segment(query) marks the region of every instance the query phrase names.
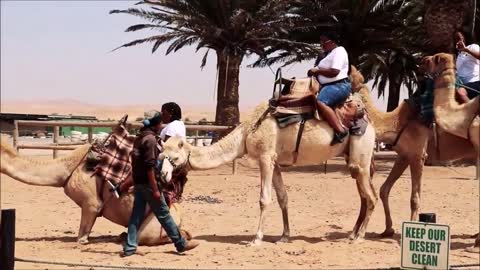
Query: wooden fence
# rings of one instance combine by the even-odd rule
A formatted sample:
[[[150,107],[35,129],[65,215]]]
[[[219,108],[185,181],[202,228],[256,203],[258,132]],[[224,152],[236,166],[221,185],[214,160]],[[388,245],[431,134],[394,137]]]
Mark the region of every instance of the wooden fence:
[[[88,143],[93,143],[93,128],[98,127],[108,127],[113,128],[118,125],[118,121],[100,122],[72,121],[44,121],[22,120],[14,120],[13,142],[13,146],[17,152],[21,149],[38,149],[53,150],[53,158],[57,158],[59,150],[72,150],[77,149],[75,145],[79,145],[78,143],[70,144],[59,144],[60,131],[60,127],[88,127]],[[46,127],[53,127],[53,145],[43,145],[19,144],[19,130],[21,126]],[[227,126],[203,125],[185,125],[187,131],[196,131],[197,136],[194,137],[194,140],[206,138],[205,136],[198,136],[198,131],[226,131],[231,130],[235,127]],[[125,125],[127,129],[143,127],[143,124],[139,122],[127,122]],[[232,174],[236,173],[237,162],[234,159],[232,167]]]

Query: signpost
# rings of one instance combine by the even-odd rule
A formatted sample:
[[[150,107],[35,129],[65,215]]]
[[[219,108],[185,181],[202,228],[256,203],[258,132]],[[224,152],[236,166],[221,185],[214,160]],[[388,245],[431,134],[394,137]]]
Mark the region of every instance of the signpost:
[[[401,242],[402,248],[401,265],[402,269],[449,269],[450,232],[450,226],[431,223],[415,222],[403,222],[402,227],[402,237]]]

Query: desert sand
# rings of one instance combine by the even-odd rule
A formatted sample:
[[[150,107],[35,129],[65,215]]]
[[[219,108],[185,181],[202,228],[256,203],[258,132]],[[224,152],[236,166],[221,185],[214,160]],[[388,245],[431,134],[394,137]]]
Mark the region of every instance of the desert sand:
[[[91,243],[87,245],[76,244],[80,215],[80,209],[66,197],[61,188],[38,187],[25,185],[1,174],[1,190],[2,208],[15,208],[17,217],[16,226],[16,254],[18,258],[89,264],[183,268],[262,269],[310,269],[314,268],[331,269],[400,267],[400,232],[402,221],[408,221],[410,213],[410,174],[406,171],[391,192],[391,204],[396,232],[392,239],[378,239],[377,234],[382,232],[384,227],[383,208],[379,200],[368,227],[366,238],[363,242],[352,244],[347,238],[357,217],[360,202],[354,180],[350,178],[342,159],[329,160],[327,174],[323,174],[323,165],[293,169],[285,169],[284,178],[289,197],[289,210],[291,230],[291,243],[274,244],[282,232],[281,213],[275,198],[268,210],[264,244],[258,247],[247,247],[245,243],[253,239],[258,222],[259,212],[259,172],[256,165],[244,159],[240,159],[237,175],[231,175],[231,164],[212,170],[190,172],[182,204],[184,216],[184,228],[190,231],[201,244],[198,248],[184,255],[175,254],[173,245],[139,248],[146,254],[120,258],[121,244],[117,242],[118,236],[127,229],[99,217],[91,235]],[[471,236],[479,231],[479,181],[475,180],[475,166],[450,168],[444,167],[426,167],[422,193],[422,212],[432,212],[437,214],[437,223],[450,225],[451,230],[451,265],[480,263],[479,254],[465,251],[475,243]],[[393,163],[391,159],[379,159],[373,181],[377,191],[386,177]],[[66,265],[52,265],[17,262],[16,269],[67,269]],[[29,155],[28,150],[22,150],[24,155]]]

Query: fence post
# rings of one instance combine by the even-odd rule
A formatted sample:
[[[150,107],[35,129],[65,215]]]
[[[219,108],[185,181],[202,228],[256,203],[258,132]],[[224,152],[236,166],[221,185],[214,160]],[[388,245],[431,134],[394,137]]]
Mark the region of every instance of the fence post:
[[[93,141],[93,129],[92,127],[88,127],[88,142],[91,144]]]
[[[1,239],[0,244],[0,264],[3,270],[14,270],[15,246],[15,209],[2,209],[1,211],[0,234],[1,234],[0,239]]]
[[[19,128],[18,121],[16,120],[14,121],[13,138],[13,146],[14,148],[17,152],[18,154],[18,142],[19,132]]]
[[[477,162],[476,166],[477,164],[476,169],[476,180],[479,180],[480,182],[480,148],[477,152]]]
[[[56,145],[58,145],[59,133],[59,126],[54,126],[53,143]],[[54,149],[53,152],[53,159],[56,159],[58,155],[58,150]]]
[[[233,160],[232,169],[232,175],[236,175],[237,167],[237,159],[235,159]]]

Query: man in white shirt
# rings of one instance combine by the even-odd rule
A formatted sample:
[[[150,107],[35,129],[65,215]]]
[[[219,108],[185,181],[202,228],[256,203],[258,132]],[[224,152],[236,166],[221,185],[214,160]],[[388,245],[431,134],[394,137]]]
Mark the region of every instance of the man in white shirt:
[[[319,63],[317,67],[309,70],[308,72],[308,76],[316,76],[322,87],[317,99],[317,106],[322,115],[335,131],[331,145],[343,142],[343,140],[348,134],[348,129],[343,126],[333,110],[333,107],[347,99],[351,92],[351,84],[348,78],[349,74],[349,62],[347,52],[343,46],[338,46],[331,36],[327,34],[322,34],[320,37],[320,43],[323,49],[327,54]]]
[[[456,47],[459,51],[456,62],[457,75],[460,79],[464,85],[468,87],[467,89],[463,88],[459,88],[457,91],[459,95],[459,101],[462,103],[468,102],[472,98],[478,96],[478,93],[468,88],[471,88],[480,91],[480,46],[473,43],[467,46],[465,45],[466,41],[466,36],[461,31],[457,31],[455,34]]]

